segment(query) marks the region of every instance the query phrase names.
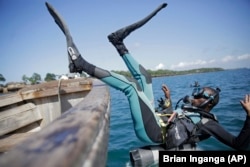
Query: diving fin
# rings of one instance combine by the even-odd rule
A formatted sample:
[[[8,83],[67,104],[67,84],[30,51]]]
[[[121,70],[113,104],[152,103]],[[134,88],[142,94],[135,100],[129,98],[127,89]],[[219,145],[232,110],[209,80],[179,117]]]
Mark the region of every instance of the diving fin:
[[[161,10],[167,6],[167,3],[163,3],[152,12],[148,15],[142,19],[130,25],[124,27],[108,35],[108,38],[109,40],[114,46],[117,50],[120,55],[122,56],[127,53],[128,53],[128,51],[123,42],[124,39],[132,32],[146,24],[149,20],[150,20]]]
[[[46,6],[49,12],[54,19],[56,23],[65,35],[66,36],[67,48],[69,64],[69,69],[71,73],[77,72],[81,73],[82,71],[82,69],[77,68],[73,60],[76,60],[80,55],[80,53],[77,48],[73,41],[73,39],[66,24],[62,18],[54,8],[47,2],[46,1]]]
[[[159,6],[152,12],[144,18],[128,26],[124,27],[120,29],[115,32],[117,34],[119,34],[119,36],[122,40],[126,38],[130,33],[137,29],[141,27],[154,17],[158,12],[167,6],[167,3],[164,3]]]

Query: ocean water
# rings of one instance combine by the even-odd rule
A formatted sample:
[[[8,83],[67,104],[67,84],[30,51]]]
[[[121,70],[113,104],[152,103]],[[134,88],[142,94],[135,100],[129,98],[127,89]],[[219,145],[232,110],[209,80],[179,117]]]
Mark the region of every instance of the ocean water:
[[[220,102],[212,111],[217,117],[222,126],[232,134],[237,135],[242,128],[246,115],[245,111],[242,108],[239,101],[243,99],[246,94],[250,94],[250,69],[239,69],[235,70],[229,70],[217,72],[177,76],[153,78],[153,87],[155,98],[155,102],[161,97],[165,97],[161,89],[161,84],[167,84],[171,91],[171,96],[174,108],[177,101],[181,98],[192,93],[192,89],[190,85],[197,81],[203,86],[219,87],[221,89],[220,96]],[[135,148],[141,147],[147,145],[138,140],[134,132],[129,105],[126,96],[121,92],[110,87],[111,99],[111,108],[110,129],[109,146],[108,150],[107,167],[116,167],[131,166],[129,161],[129,151]],[[231,148],[221,143],[212,137],[211,138],[199,143],[199,148],[203,150],[232,150]],[[157,103],[155,103],[156,107]]]

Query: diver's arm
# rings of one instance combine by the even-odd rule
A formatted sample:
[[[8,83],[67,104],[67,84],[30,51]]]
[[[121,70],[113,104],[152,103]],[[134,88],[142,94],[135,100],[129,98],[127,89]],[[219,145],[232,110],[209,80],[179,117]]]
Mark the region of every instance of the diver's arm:
[[[170,89],[166,86],[168,85],[163,84],[162,87],[162,91],[164,92],[165,98],[170,99]]]
[[[168,85],[163,84],[162,87],[162,91],[164,92],[165,98],[165,107],[167,108],[171,107],[172,109],[172,104],[171,100],[170,89],[166,86]]]
[[[241,100],[240,102],[243,108],[246,112],[249,117],[250,117],[250,93],[249,95],[245,95],[245,96],[244,100]]]
[[[162,86],[162,90],[164,93],[165,97],[164,101],[162,97],[159,101],[158,99],[159,105],[159,106],[162,110],[163,111],[167,113],[172,113],[173,108],[172,107],[172,103],[170,93],[170,89],[166,86],[168,85],[163,84]]]
[[[238,136],[235,136],[230,133],[223,128],[219,123],[213,120],[209,120],[209,121],[205,123],[201,130],[213,136],[220,141],[225,144],[237,150],[246,150],[249,144],[250,140],[250,116],[246,116],[246,119],[242,129]]]
[[[201,131],[202,131],[209,134],[213,136],[220,141],[225,144],[237,150],[245,150],[247,149],[250,142],[250,95],[246,95],[244,99],[240,101],[241,104],[243,108],[246,112],[247,114],[244,125],[243,126],[238,136],[235,136],[230,133],[223,128],[218,122],[209,119],[209,121],[203,122],[203,126],[201,127]]]

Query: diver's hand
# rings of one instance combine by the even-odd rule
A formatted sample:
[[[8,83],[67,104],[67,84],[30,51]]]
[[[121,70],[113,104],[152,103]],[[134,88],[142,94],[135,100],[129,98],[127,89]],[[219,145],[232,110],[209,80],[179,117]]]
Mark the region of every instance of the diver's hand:
[[[242,100],[240,102],[243,108],[246,112],[249,117],[250,115],[250,94],[244,96],[246,97]]]
[[[169,99],[170,99],[170,90],[164,83],[162,86],[162,89],[164,93],[166,98]]]

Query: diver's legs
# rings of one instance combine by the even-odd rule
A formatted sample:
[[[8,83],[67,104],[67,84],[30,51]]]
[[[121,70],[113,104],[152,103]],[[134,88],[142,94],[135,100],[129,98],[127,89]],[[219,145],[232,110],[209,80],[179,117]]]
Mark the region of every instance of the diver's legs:
[[[161,130],[159,123],[159,117],[155,115],[155,112],[153,107],[148,99],[145,95],[141,90],[139,85],[138,85],[137,81],[131,78],[127,78],[121,75],[111,72],[110,71],[110,75],[105,77],[106,78],[101,78],[102,81],[115,88],[122,91],[127,97],[128,99],[131,112],[132,119],[134,124],[134,128],[136,135],[141,141],[149,143],[161,143],[163,142]]]
[[[134,78],[137,80],[145,94],[148,98],[152,105],[153,107],[154,105],[154,99],[152,87],[152,80],[150,75],[143,66],[138,63],[130,54],[123,41],[130,33],[139,28],[145,24],[153,17],[163,8],[166,7],[167,4],[164,3],[146,17],[139,21],[135,23],[120,29],[114,32],[109,35],[108,36],[109,41],[114,45],[120,55],[123,59],[129,70]]]
[[[153,143],[160,143],[163,141],[162,138],[161,130],[158,119],[159,119],[155,114],[154,109],[145,95],[141,90],[141,87],[139,86],[137,81],[108,71],[103,69],[99,68],[83,59],[81,55],[73,41],[73,40],[65,23],[54,9],[50,5],[46,3],[47,8],[57,24],[66,36],[67,43],[67,47],[70,63],[69,67],[71,72],[80,72],[84,71],[90,75],[95,77],[101,80],[111,86],[117,89],[122,91],[127,97],[130,104],[131,113],[134,125],[135,132],[139,139],[146,142]]]
[[[110,86],[123,92],[127,97],[129,102],[131,113],[132,118],[134,125],[134,129],[137,136],[141,141],[149,143],[163,143],[161,129],[159,123],[159,119],[156,115],[153,107],[148,99],[142,91],[136,80],[131,78],[127,78],[123,76],[94,66],[85,61],[80,55],[77,60],[73,61],[77,69],[82,69],[89,74],[99,79]]]
[[[139,139],[145,142],[152,143],[159,143],[163,142],[162,137],[161,129],[159,123],[159,118],[155,114],[154,108],[149,100],[145,95],[140,86],[136,80],[131,78],[127,78],[123,76],[100,68],[86,61],[81,55],[72,41],[71,46],[68,45],[68,51],[75,69],[79,71],[83,71],[99,79],[112,87],[121,91],[127,96],[130,106],[131,113],[134,125],[134,129],[136,134]]]
[[[128,53],[123,55],[122,57],[124,61],[132,75],[137,81],[140,85],[147,98],[148,98],[152,106],[154,107],[154,98],[152,86],[152,80],[151,76],[144,67],[135,60],[131,55],[131,54]]]

